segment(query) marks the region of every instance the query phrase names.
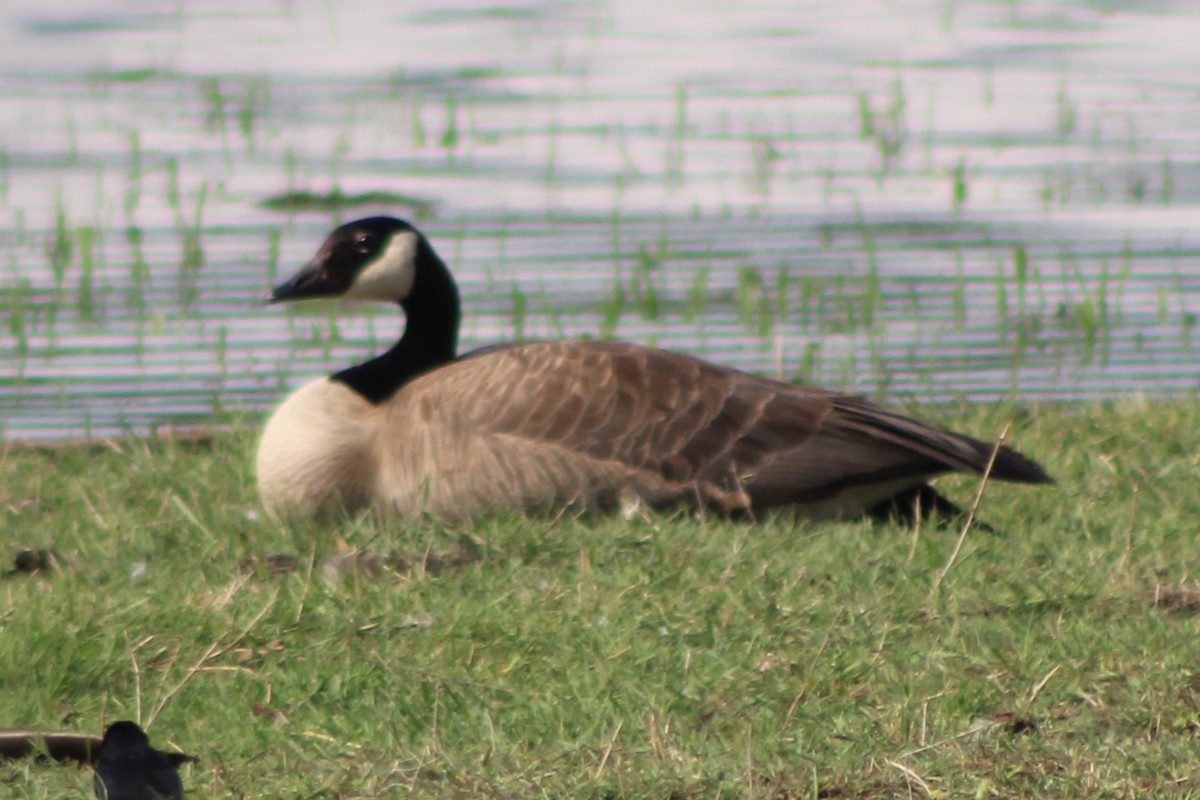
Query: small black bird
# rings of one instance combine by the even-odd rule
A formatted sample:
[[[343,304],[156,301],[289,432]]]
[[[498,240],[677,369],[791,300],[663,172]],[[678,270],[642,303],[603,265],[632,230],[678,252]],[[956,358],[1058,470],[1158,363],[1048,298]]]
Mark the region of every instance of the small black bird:
[[[170,755],[151,747],[146,733],[133,721],[118,721],[109,725],[104,734],[99,759],[95,764],[94,791],[98,800],[183,800],[183,785]]]

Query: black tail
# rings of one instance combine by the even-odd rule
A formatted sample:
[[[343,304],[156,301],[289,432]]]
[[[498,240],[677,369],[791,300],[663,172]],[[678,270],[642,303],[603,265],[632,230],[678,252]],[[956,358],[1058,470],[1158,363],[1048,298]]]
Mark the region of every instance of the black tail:
[[[1041,465],[1007,446],[1001,446],[997,453],[990,477],[1008,481],[1033,484],[1054,483],[1055,481]],[[985,468],[994,446],[983,442],[977,442],[982,448],[982,461],[980,472]]]

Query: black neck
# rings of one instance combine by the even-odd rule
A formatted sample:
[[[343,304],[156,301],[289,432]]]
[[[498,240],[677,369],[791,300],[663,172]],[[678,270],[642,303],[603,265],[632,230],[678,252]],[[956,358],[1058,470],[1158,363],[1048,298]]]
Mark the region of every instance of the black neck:
[[[382,403],[394,394],[401,386],[422,374],[455,359],[460,317],[460,304],[458,292],[447,268],[422,236],[418,242],[414,285],[408,296],[399,302],[406,316],[405,332],[398,342],[388,351],[366,362],[334,374],[331,379],[345,384],[374,404]]]

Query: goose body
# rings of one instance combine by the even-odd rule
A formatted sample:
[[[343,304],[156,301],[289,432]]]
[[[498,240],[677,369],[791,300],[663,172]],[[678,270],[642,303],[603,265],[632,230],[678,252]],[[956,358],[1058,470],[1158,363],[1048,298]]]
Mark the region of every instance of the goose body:
[[[272,301],[338,295],[399,302],[408,319],[404,337],[386,354],[298,389],[278,409],[265,427],[257,457],[258,486],[265,508],[281,517],[313,517],[330,511],[368,508],[465,522],[489,511],[557,512],[566,509],[609,511],[633,502],[657,509],[684,504],[736,514],[785,505],[814,520],[861,516],[924,491],[931,476],[950,471],[983,473],[992,445],[929,425],[857,397],[757,377],[682,354],[622,342],[560,341],[498,346],[455,357],[460,302],[451,277],[423,236],[406,223],[381,216],[349,223],[334,231],[311,262],[272,294]],[[1039,465],[1008,448],[1000,448],[992,477],[1033,484],[1051,480]]]

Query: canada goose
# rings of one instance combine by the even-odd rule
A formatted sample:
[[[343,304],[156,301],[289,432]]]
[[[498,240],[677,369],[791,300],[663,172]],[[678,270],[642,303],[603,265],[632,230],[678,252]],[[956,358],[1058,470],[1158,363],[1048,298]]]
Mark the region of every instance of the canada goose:
[[[861,516],[913,498],[953,509],[926,485],[930,477],[950,470],[982,474],[993,448],[989,443],[931,426],[858,397],[757,377],[686,355],[628,343],[601,341],[557,341],[493,346],[455,357],[461,305],[454,280],[425,237],[406,221],[375,216],[345,224],[333,231],[307,266],[271,292],[269,303],[330,296],[397,302],[408,319],[402,338],[385,354],[302,387],[287,398],[266,424],[257,455],[257,481],[264,506],[277,517],[309,517],[334,509],[356,510],[366,507],[461,521],[491,510],[555,512],[566,508],[611,510],[629,501],[657,509],[683,503],[734,515],[786,504],[812,520]],[[991,476],[1027,484],[1052,481],[1039,465],[1005,446],[999,450]]]

